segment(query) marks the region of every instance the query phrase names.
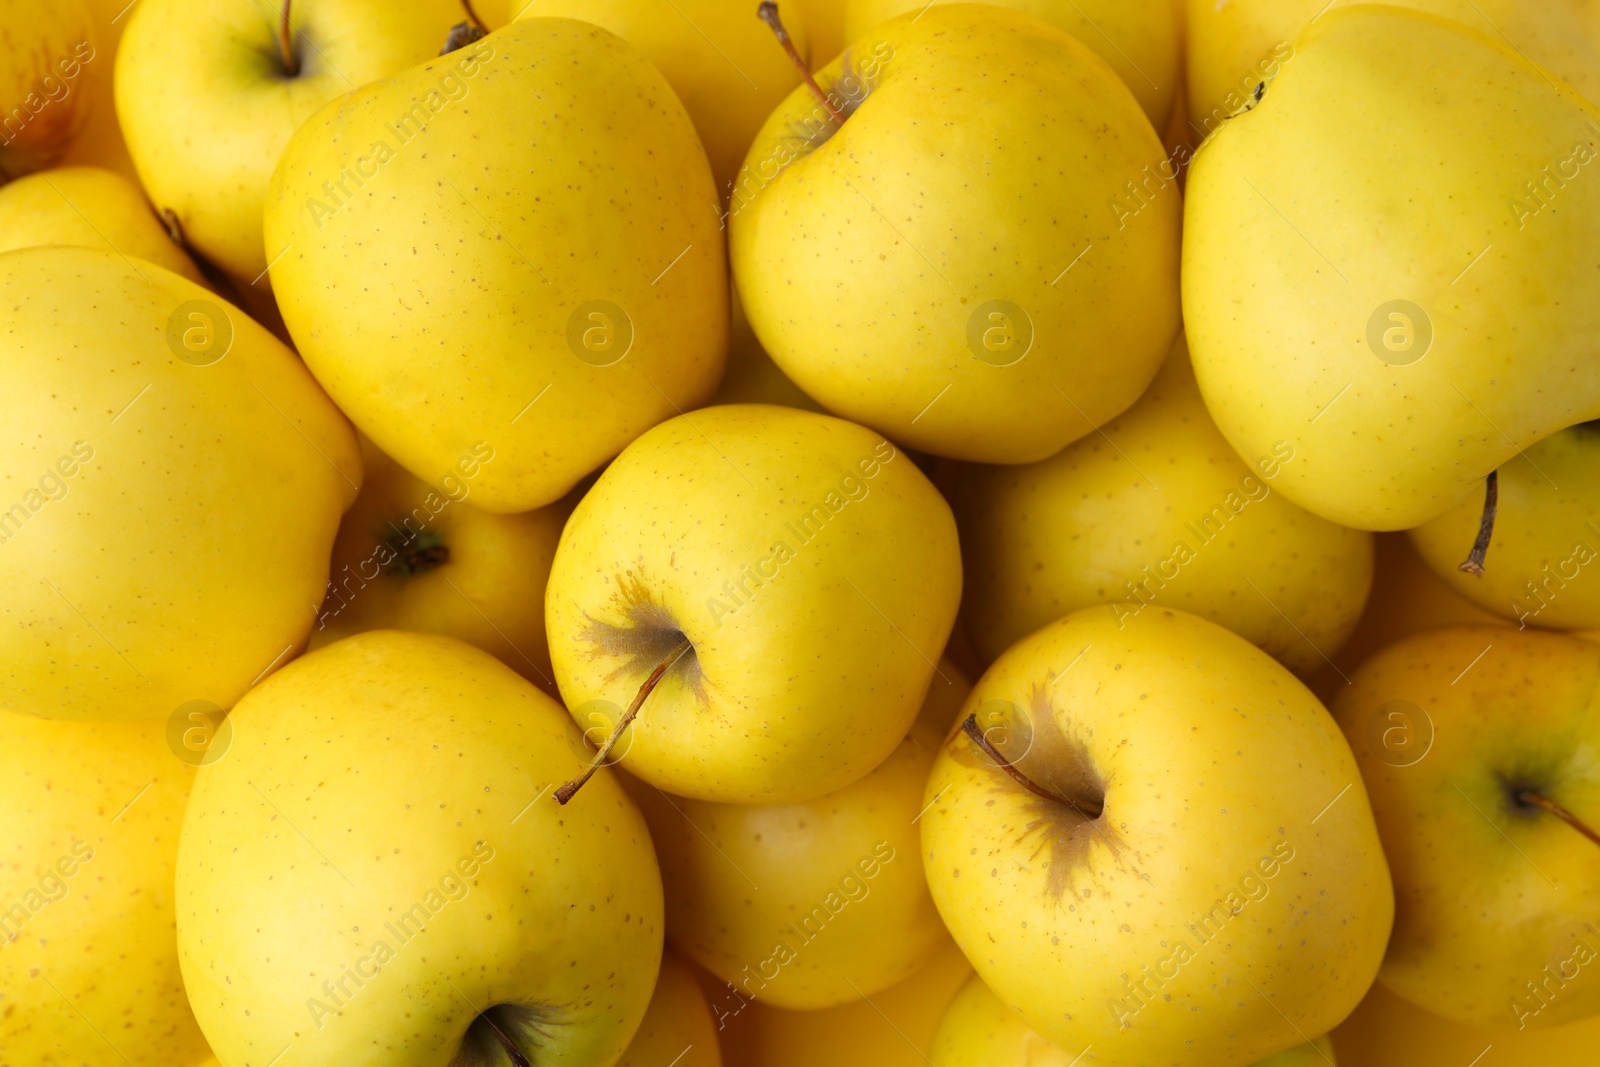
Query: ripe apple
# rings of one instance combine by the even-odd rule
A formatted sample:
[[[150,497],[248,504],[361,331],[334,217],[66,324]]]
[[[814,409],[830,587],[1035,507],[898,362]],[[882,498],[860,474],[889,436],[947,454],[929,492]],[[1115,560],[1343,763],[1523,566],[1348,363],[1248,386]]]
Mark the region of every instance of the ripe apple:
[[[1600,184],[1576,178],[1600,150],[1600,110],[1498,40],[1426,14],[1376,4],[1333,10],[1308,26],[1254,107],[1217,130],[1194,158],[1187,187],[1183,273],[1185,322],[1200,388],[1220,429],[1242,456],[1261,455],[1282,439],[1294,445],[1298,459],[1285,468],[1278,489],[1306,509],[1358,529],[1391,530],[1418,527],[1470,499],[1483,500],[1485,478],[1539,438],[1600,415],[1600,368],[1587,339],[1600,331],[1600,279],[1589,267],[1600,232]]]
[[[979,977],[974,974],[949,1006],[939,1025],[930,1059],[931,1067],[1073,1067],[1077,1058],[1040,1036],[1016,1013],[1005,1006]],[[1252,1067],[1321,1067],[1334,1064],[1333,1045],[1325,1035],[1312,1041],[1302,1041],[1286,1050],[1257,1061]]]
[[[967,630],[987,663],[1018,639],[1078,607],[1110,603],[1119,619],[1130,619],[1156,605],[1179,608],[1219,623],[1249,640],[1304,677],[1325,666],[1354,628],[1370,587],[1373,569],[1371,536],[1309,514],[1274,491],[1280,472],[1298,459],[1293,445],[1280,440],[1268,454],[1240,459],[1207,415],[1181,340],[1143,398],[1100,430],[1035,465],[969,468],[956,509],[969,588],[963,607]]]
[[[564,17],[594,23],[625,39],[661,71],[692,119],[711,166],[717,190],[724,194],[732,185],[750,145],[765,119],[801,81],[800,75],[766,25],[755,14],[754,5],[741,0],[675,0],[670,6],[651,0],[542,0],[527,3],[517,18]],[[804,7],[785,3],[782,17],[802,59],[811,53]]]
[[[844,32],[849,4],[848,0],[798,0],[782,8],[785,21],[795,8],[801,9],[808,33],[810,59],[813,70],[819,70],[835,59],[852,39]]]
[[[984,5],[939,5],[883,23],[818,75],[849,115],[840,126],[804,86],[772,114],[753,145],[730,203],[729,242],[735,280],[754,331],[781,370],[832,412],[874,427],[905,446],[953,458],[994,464],[1042,460],[1128,407],[1152,379],[1178,331],[1177,280],[1180,209],[1176,182],[1158,173],[1164,149],[1137,101],[1105,63],[1069,34],[1021,12]],[[1148,201],[1130,196],[1129,187],[1147,182]]]
[[[1600,740],[1600,647],[1574,637],[1530,630],[1455,628],[1418,635],[1391,646],[1366,663],[1332,706],[1357,755],[1394,876],[1396,899],[1394,931],[1379,979],[1393,991],[1433,1013],[1471,1026],[1518,1029],[1545,1028],[1600,1014],[1600,984],[1573,980],[1585,965],[1600,963],[1600,934],[1592,929],[1600,892],[1591,827],[1600,815],[1600,775],[1585,756]]]
[[[946,660],[912,729],[888,758],[864,777],[839,790],[802,803],[768,806],[725,804],[672,797],[636,780],[632,792],[649,823],[660,860],[666,903],[668,940],[678,951],[730,984],[737,996],[791,1009],[818,1009],[862,999],[898,983],[916,972],[948,937],[930,898],[922,868],[916,821],[923,804],[923,788],[937,750],[971,686]]]
[[[86,82],[88,118],[80,132],[74,137],[60,161],[62,165],[99,167],[113,171],[137,185],[139,179],[119,126],[115,108],[113,71],[115,58],[123,32],[128,22],[129,7],[126,0],[85,0],[94,26],[97,71]]]
[[[1514,1031],[1501,1028],[1468,1027],[1433,1015],[1395,995],[1380,983],[1375,986],[1347,1020],[1333,1031],[1332,1039],[1342,1061],[1362,1067],[1416,1067],[1420,1064],[1448,1064],[1469,1065],[1479,1057],[1479,1067],[1542,1067],[1589,1062],[1600,1039],[1600,1018],[1587,1019],[1563,1027]]]
[[[735,405],[707,409],[661,423],[629,445],[578,504],[561,537],[547,588],[546,619],[556,678],[565,702],[588,728],[597,720],[614,732],[639,694],[649,697],[617,740],[622,767],[669,794],[724,803],[790,805],[833,792],[866,775],[899,747],[921,706],[959,604],[961,571],[954,521],[942,497],[908,458],[881,436],[843,420],[782,407]]]
[[[0,421],[8,431],[0,461],[7,496],[0,498],[1,676],[4,709],[59,718],[155,719],[197,698],[228,708],[253,682],[304,644],[327,580],[328,555],[341,514],[355,497],[361,477],[360,456],[350,427],[294,356],[248,317],[193,283],[155,266],[93,249],[37,247],[0,254],[0,303],[11,309],[0,349],[7,385],[0,393]]]
[[[92,18],[83,0],[0,0],[0,119],[0,181],[48,167],[58,160],[84,125],[97,72],[109,63],[96,39]]]
[[[1120,622],[1111,608],[1082,608],[1022,640],[1000,657],[975,687],[929,778],[921,827],[930,890],[953,936],[999,999],[1053,1044],[1108,1065],[1241,1067],[1331,1028],[1359,1002],[1378,970],[1394,913],[1392,887],[1354,758],[1326,710],[1287,670],[1231,632],[1192,615],[1159,608]]]
[[[781,405],[825,414],[821,406],[803,391],[777,367],[755,336],[735,291],[730,291],[731,319],[728,363],[723,377],[711,404],[742,404],[755,403]]]
[[[1171,0],[1085,0],[1064,4],[1054,0],[1007,0],[1001,5],[1022,11],[1051,23],[1080,41],[1107,63],[1133,94],[1157,131],[1166,128],[1179,79],[1181,45],[1176,7]],[[865,39],[878,24],[900,14],[919,12],[926,0],[847,0],[844,38],[855,42]]]
[[[0,251],[43,245],[62,245],[90,247],[147,260],[203,286],[210,286],[188,255],[171,238],[152,212],[141,189],[122,175],[97,167],[67,166],[17,179],[0,188]]]
[[[86,1067],[164,1067],[197,1062],[206,1047],[188,1005],[178,967],[172,886],[180,829],[194,773],[168,750],[165,722],[113,723],[53,722],[0,711],[0,822],[6,829],[0,848],[0,1063],[22,1065],[82,1064]]]
[[[640,1027],[615,1067],[720,1067],[723,1061],[716,1030],[708,1004],[691,968],[672,953],[663,953],[655,989]]]
[[[128,13],[115,69],[116,108],[124,138],[145,188],[162,216],[174,215],[188,244],[241,282],[255,282],[283,247],[263,248],[262,209],[275,166],[296,128],[328,102],[345,98],[357,88],[435,56],[462,12],[457,0],[414,0],[400,5],[378,0],[295,0],[291,5],[250,0],[142,0]],[[290,33],[285,57],[280,13],[289,10]],[[344,177],[337,166],[318,179],[338,181]]]
[[[309,642],[315,649],[361,631],[390,628],[444,634],[480,647],[553,696],[557,693],[546,640],[543,607],[546,581],[570,503],[563,502],[535,511],[505,516],[473,507],[475,477],[495,461],[492,445],[475,454],[466,472],[448,478],[442,491],[414,477],[363,437],[361,441],[365,478],[361,492],[343,520],[334,543],[329,586]]]
[[[1564,629],[1600,628],[1600,582],[1591,571],[1600,571],[1600,422],[1589,422],[1552,434],[1506,462],[1499,471],[1497,512],[1483,574],[1471,574],[1460,569],[1461,545],[1471,544],[1479,526],[1482,501],[1475,497],[1409,534],[1421,557],[1455,592],[1485,609],[1516,620],[1520,625]]]
[[[659,876],[644,821],[613,778],[603,774],[564,809],[548,793],[582,764],[582,741],[560,706],[486,653],[445,636],[377,631],[355,636],[296,660],[249,694],[230,714],[235,739],[225,757],[199,770],[181,841],[176,879],[179,956],[191,1002],[213,1049],[225,1063],[367,1064],[371,1067],[484,1067],[510,1060],[601,1066],[616,1062],[646,1013],[662,950],[662,902]]]
[[[1202,139],[1248,103],[1257,85],[1269,78],[1295,54],[1289,43],[1318,15],[1360,0],[1239,0],[1219,4],[1212,0],[1186,0],[1189,34],[1187,77],[1190,117],[1197,140]],[[1551,3],[1527,4],[1514,0],[1396,0],[1395,5],[1454,20],[1489,36],[1506,40],[1530,59],[1553,72],[1593,100],[1600,85],[1600,25],[1595,18],[1593,0],[1557,0]]]
[[[474,505],[493,512],[523,512],[555,501],[649,426],[709,399],[722,372],[728,328],[727,274],[710,173],[688,116],[658,72],[624,41],[595,26],[561,18],[515,22],[462,50],[365,87],[325,108],[302,125],[286,148],[268,198],[265,229],[272,248],[290,248],[271,270],[284,317],[307,365],[365,433],[413,474],[438,486],[476,441],[489,441],[497,456],[476,479]]]

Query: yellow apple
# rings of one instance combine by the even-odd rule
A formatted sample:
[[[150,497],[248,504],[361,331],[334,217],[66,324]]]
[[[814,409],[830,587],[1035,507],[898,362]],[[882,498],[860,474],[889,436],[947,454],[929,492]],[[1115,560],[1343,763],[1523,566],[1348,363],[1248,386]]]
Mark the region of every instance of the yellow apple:
[[[668,941],[679,951],[731,985],[739,996],[785,1008],[814,1010],[858,1000],[888,988],[915,973],[948,937],[929,895],[921,864],[916,822],[935,752],[971,687],[947,660],[935,679],[917,721],[896,750],[869,774],[844,788],[803,803],[772,806],[723,804],[672,797],[640,782],[632,791],[649,823],[659,855],[666,898]]]
[[[556,691],[545,633],[543,606],[545,588],[559,535],[570,506],[564,502],[531,512],[501,516],[472,506],[475,474],[494,461],[492,447],[475,457],[474,474],[449,478],[441,491],[412,476],[363,437],[361,442],[365,478],[360,494],[342,522],[333,549],[329,587],[309,643],[315,649],[355,633],[386,628],[445,634],[482,648],[554,696]]]
[[[1014,645],[980,679],[934,765],[920,827],[930,890],[955,940],[1000,1000],[1066,1053],[1121,1067],[1241,1067],[1331,1028],[1357,1004],[1377,973],[1393,916],[1393,892],[1370,809],[1349,747],[1325,709],[1289,672],[1237,636],[1196,616],[1158,607],[1122,623],[1108,606],[1068,615]]]
[[[1460,569],[1464,545],[1471,545],[1479,527],[1482,500],[1474,497],[1408,535],[1424,560],[1452,590],[1479,606],[1526,625],[1560,629],[1593,629],[1600,623],[1600,537],[1600,422],[1591,422],[1553,434],[1504,463],[1498,476],[1498,511],[1482,575],[1467,574]]]
[[[616,749],[626,770],[668,793],[728,804],[793,804],[833,792],[866,775],[899,747],[918,713],[959,604],[961,570],[954,521],[944,500],[913,463],[883,437],[844,420],[776,406],[733,405],[709,408],[662,423],[631,444],[579,502],[561,537],[546,594],[547,628],[559,691],[582,724],[612,730],[653,670],[666,670]]]
[[[0,712],[0,824],[6,828],[0,848],[0,1063],[22,1067],[167,1067],[196,1062],[206,1050],[188,1005],[178,967],[172,886],[179,834],[194,773],[169,752],[166,722],[66,724]]]
[[[83,0],[0,0],[0,119],[0,181],[45,168],[57,161],[83,126],[89,112],[93,83],[110,61],[96,39],[93,21]]]
[[[669,952],[663,955],[655,989],[640,1027],[616,1067],[720,1067],[723,1061],[710,1009],[690,967]]]
[[[773,112],[752,146],[729,207],[730,256],[739,293],[758,339],[783,372],[830,411],[875,428],[908,447],[962,460],[1016,464],[1044,459],[1130,406],[1152,379],[1178,331],[1177,280],[1180,198],[1160,141],[1130,92],[1103,61],[1072,36],[1023,12],[988,5],[937,5],[880,25],[818,76],[849,112],[841,127],[804,86]]]
[[[845,33],[845,22],[848,14],[849,0],[795,0],[781,9],[785,20],[796,7],[802,11],[810,40],[809,57],[813,70],[821,69],[836,59],[850,40]]]
[[[749,1000],[727,985],[708,987],[708,995],[722,1035],[725,1058],[744,1067],[815,1067],[819,1064],[869,1064],[873,1067],[927,1067],[933,1034],[946,1005],[973,969],[947,935],[929,960],[914,975],[877,994],[831,1008],[808,1011],[792,1011]]]
[[[1006,1007],[975,974],[948,1007],[935,1037],[930,1067],[1073,1067],[1077,1058],[1043,1038],[1013,1011]],[[1302,1041],[1291,1048],[1257,1061],[1252,1067],[1321,1067],[1335,1064],[1331,1041],[1325,1036],[1312,1041]]]
[[[736,293],[730,291],[731,321],[728,362],[724,375],[711,404],[730,404],[753,403],[780,405],[823,413],[821,406],[798,387],[776,365],[755,336]]]
[[[495,1028],[532,1061],[603,1067],[616,1061],[646,1013],[663,943],[660,879],[644,822],[615,779],[602,772],[570,806],[557,806],[549,790],[583,765],[582,740],[561,707],[484,652],[445,636],[379,631],[357,635],[295,661],[252,692],[230,714],[234,740],[226,755],[198,772],[180,846],[176,882],[179,956],[191,1002],[215,1053],[230,1067],[279,1062],[284,1066],[360,1063],[375,1067],[458,1067],[504,1063]]]
[[[516,21],[467,48],[358,90],[311,117],[288,143],[267,200],[266,230],[271,247],[289,249],[271,271],[286,322],[307,365],[360,428],[403,467],[437,487],[478,440],[491,443],[497,458],[476,478],[474,505],[493,512],[524,511],[551,503],[651,425],[709,399],[723,368],[728,327],[727,274],[710,173],[689,118],[657,71],[625,42],[596,26],[561,18]]]
[[[187,254],[171,238],[151,210],[140,188],[118,173],[96,167],[66,166],[15,180],[0,188],[0,251],[43,245],[72,245],[96,248],[149,261],[205,287],[208,283]]]
[[[137,184],[139,179],[120,129],[115,108],[113,68],[115,56],[131,10],[126,0],[86,0],[93,22],[96,47],[96,64],[99,68],[87,82],[88,112],[87,122],[70,144],[60,162],[64,165],[101,167],[110,170]]]
[[[1372,536],[1320,519],[1274,492],[1280,472],[1298,458],[1286,440],[1247,461],[1234,453],[1206,412],[1181,341],[1143,397],[1129,410],[1051,458],[1032,465],[970,468],[957,509],[968,589],[963,609],[968,631],[987,663],[1024,635],[1083,606],[1110,603],[1119,620],[1130,619],[1156,605],[1179,608],[1219,623],[1255,644],[1304,677],[1324,666],[1354,628],[1372,580]]]
[[[1134,95],[1155,129],[1165,129],[1180,80],[1180,44],[1176,14],[1172,0],[1006,0],[1000,5],[1024,11],[1054,25],[1078,39],[1107,63]],[[861,41],[879,24],[895,16],[922,10],[927,0],[847,0],[844,32],[846,40]]]
[[[1295,56],[1291,42],[1315,16],[1362,0],[1230,0],[1186,0],[1188,25],[1187,76],[1190,118],[1196,141],[1213,132],[1248,102],[1256,87]],[[1533,61],[1551,70],[1593,100],[1600,86],[1600,9],[1592,0],[1552,0],[1534,5],[1511,0],[1396,0],[1394,5],[1427,12],[1505,41]]]
[[[1589,267],[1600,236],[1600,182],[1588,181],[1582,169],[1600,158],[1600,110],[1498,40],[1426,14],[1376,4],[1333,10],[1308,26],[1253,108],[1229,121],[1202,146],[1189,172],[1184,239],[1184,317],[1198,381],[1216,423],[1241,456],[1254,457],[1287,440],[1297,451],[1276,488],[1308,510],[1355,528],[1390,530],[1419,526],[1471,498],[1483,499],[1485,476],[1546,435],[1600,415],[1600,369],[1587,338],[1600,331],[1600,277]]]
[[[188,701],[206,700],[225,708],[305,642],[327,582],[328,555],[341,515],[359,490],[361,463],[353,431],[296,358],[245,315],[193,283],[150,264],[97,250],[38,247],[0,254],[0,304],[11,309],[0,346],[7,387],[0,391],[0,421],[8,430],[0,460],[0,587],[7,591],[0,613],[0,707],[48,717],[145,719],[166,716]]]
[[[1334,712],[1357,754],[1394,876],[1396,903],[1394,932],[1379,980],[1412,1003],[1462,1024],[1503,1029],[1546,1028],[1600,1014],[1600,984],[1577,977],[1584,966],[1600,966],[1600,935],[1593,927],[1600,901],[1600,873],[1593,844],[1549,804],[1592,826],[1600,819],[1600,775],[1587,755],[1600,739],[1600,646],[1567,635],[1496,628],[1454,628],[1423,634],[1394,644],[1366,663],[1334,702]]]
[[[517,18],[560,17],[579,19],[599,25],[628,41],[661,71],[692,119],[706,153],[719,194],[730,188],[748,149],[766,118],[801,81],[800,73],[749,0],[675,0],[670,5],[653,0],[528,0]],[[804,7],[784,4],[781,17],[802,59],[811,54]]]
[[[1479,1067],[1550,1067],[1591,1062],[1600,1039],[1600,1017],[1557,1028],[1516,1031],[1499,1028],[1471,1028],[1433,1015],[1400,998],[1380,985],[1375,985],[1353,1014],[1331,1034],[1342,1061],[1362,1067],[1417,1067],[1421,1065],[1471,1065],[1476,1058]]]
[[[243,0],[140,0],[128,14],[115,69],[116,111],[140,179],[161,215],[174,214],[188,244],[245,284],[256,280],[283,248],[264,249],[261,218],[269,180],[293,132],[327,103],[347,98],[360,87],[436,56],[452,24],[462,19],[459,0],[410,0],[402,5],[379,0],[295,0],[290,7],[292,70],[286,64],[280,46],[280,4]],[[337,166],[319,179],[338,181],[342,176]]]

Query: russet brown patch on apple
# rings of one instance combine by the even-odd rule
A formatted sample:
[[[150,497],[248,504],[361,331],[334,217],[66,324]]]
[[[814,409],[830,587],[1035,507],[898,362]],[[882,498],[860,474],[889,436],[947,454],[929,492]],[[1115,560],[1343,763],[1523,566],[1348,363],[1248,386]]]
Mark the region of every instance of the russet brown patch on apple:
[[[626,620],[621,626],[596,618],[585,610],[586,625],[578,634],[576,640],[587,645],[591,658],[621,661],[603,680],[607,684],[632,679],[641,681],[672,655],[687,638],[670,612],[652,599],[648,587],[637,573],[630,571],[616,576],[616,590],[610,598],[617,613]],[[693,644],[666,672],[692,689],[702,705],[708,704],[703,675]]]
[[[1069,733],[1071,716],[1057,713],[1046,686],[1035,686],[1027,709],[1003,730],[988,734],[996,749],[1033,783],[1062,798],[1058,801],[1038,797],[1017,783],[959,732],[951,736],[952,756],[961,764],[992,776],[991,792],[1023,794],[1029,819],[1017,830],[1017,844],[1034,840],[1033,859],[1046,855],[1046,893],[1058,903],[1065,897],[1079,872],[1094,877],[1093,848],[1097,842],[1110,851],[1113,863],[1135,874],[1128,846],[1103,814],[1106,786],[1083,740]]]

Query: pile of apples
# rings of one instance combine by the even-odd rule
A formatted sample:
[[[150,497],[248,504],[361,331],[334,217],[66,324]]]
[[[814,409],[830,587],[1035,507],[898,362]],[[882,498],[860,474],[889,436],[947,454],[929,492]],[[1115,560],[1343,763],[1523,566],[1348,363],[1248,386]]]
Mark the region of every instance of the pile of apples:
[[[1600,1035],[1600,69],[1600,0],[1005,0],[997,5],[890,0],[0,0],[0,1067],[1248,1067],[1526,1067],[1593,1062]]]

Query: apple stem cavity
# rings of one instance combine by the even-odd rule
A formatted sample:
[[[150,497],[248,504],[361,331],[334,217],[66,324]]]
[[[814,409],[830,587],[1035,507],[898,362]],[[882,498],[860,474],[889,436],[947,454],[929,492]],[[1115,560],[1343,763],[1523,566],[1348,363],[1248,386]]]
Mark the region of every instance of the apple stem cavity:
[[[1484,575],[1484,561],[1490,542],[1496,518],[1498,502],[1498,470],[1489,472],[1486,481],[1485,500],[1478,533],[1468,558],[1458,566],[1461,571],[1478,576]]]
[[[978,725],[975,713],[969,715],[961,724],[962,731],[1011,778],[1037,796],[1056,803],[1066,803],[1087,820],[1091,821],[1100,817],[1104,806],[1090,805],[1092,812],[1068,798],[1041,787],[1026,776],[998,751]]]
[[[473,43],[487,36],[488,31],[485,25],[476,14],[469,0],[460,0],[467,19],[451,27],[446,41],[439,54],[445,55]]]
[[[593,775],[605,763],[624,730],[633,722],[644,702],[654,690],[669,668],[693,647],[686,637],[658,664],[640,687],[630,705],[618,722],[604,744],[582,774],[558,788],[553,795],[561,805],[567,804]]]
[[[791,60],[800,72],[807,86],[827,110],[835,122],[842,126],[847,118],[817,83],[806,63],[799,54],[783,24],[775,0],[763,0],[757,11],[758,17],[770,27]]]
[[[289,77],[297,77],[300,72],[300,64],[294,51],[290,21],[291,0],[284,0],[282,5],[279,26],[279,45],[284,68]]]
[[[1514,794],[1518,804],[1536,806],[1551,814],[1566,823],[1596,845],[1600,845],[1600,835],[1566,808],[1533,790],[1523,789]]]
[[[531,1062],[510,1037],[499,1027],[491,1016],[486,1012],[481,1016],[507,1055],[514,1067],[532,1067]]]

